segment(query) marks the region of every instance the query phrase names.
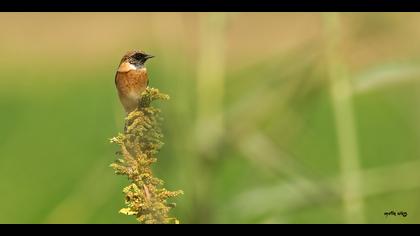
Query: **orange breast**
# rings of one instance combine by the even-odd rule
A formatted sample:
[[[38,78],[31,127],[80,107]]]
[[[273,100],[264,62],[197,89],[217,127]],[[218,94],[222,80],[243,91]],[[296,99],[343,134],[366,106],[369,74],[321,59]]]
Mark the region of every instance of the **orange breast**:
[[[130,70],[126,72],[122,72],[118,71],[116,75],[115,82],[121,102],[126,110],[134,110],[137,106],[138,101],[142,92],[146,89],[148,82],[147,72],[145,68],[141,69],[135,70]]]

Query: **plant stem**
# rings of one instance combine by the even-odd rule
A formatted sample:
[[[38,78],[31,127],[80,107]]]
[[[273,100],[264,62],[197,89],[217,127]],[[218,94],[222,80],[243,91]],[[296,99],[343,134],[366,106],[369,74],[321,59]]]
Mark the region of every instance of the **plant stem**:
[[[344,205],[347,223],[364,223],[364,206],[361,192],[362,188],[361,175],[358,150],[356,128],[354,118],[354,113],[352,99],[353,92],[350,79],[345,66],[337,52],[340,41],[340,21],[338,13],[325,13],[324,17],[324,21],[326,32],[326,46],[328,75],[330,80],[330,91],[335,119],[335,123],[337,135],[339,152],[342,187],[342,197]]]
[[[212,13],[200,15],[200,43],[197,73],[197,135],[196,135],[198,150],[205,153],[212,152],[223,134],[224,128],[223,105],[225,85],[225,51],[226,21],[227,15],[223,13]]]

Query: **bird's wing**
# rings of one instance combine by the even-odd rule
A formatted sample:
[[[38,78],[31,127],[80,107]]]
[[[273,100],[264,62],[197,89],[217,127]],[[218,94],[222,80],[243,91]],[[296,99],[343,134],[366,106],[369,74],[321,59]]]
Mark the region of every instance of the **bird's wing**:
[[[115,75],[115,80],[114,78],[116,87],[118,84],[118,78],[117,80],[118,77],[118,73],[119,75],[118,70]]]

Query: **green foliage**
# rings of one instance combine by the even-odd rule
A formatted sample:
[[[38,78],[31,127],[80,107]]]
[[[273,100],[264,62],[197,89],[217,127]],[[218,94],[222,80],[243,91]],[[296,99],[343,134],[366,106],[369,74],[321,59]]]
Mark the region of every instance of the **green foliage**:
[[[160,187],[164,184],[162,180],[152,175],[151,164],[157,161],[156,156],[163,144],[162,140],[163,136],[159,125],[160,117],[160,110],[150,105],[155,100],[168,100],[170,96],[160,93],[158,89],[148,88],[143,93],[138,108],[127,115],[124,134],[118,134],[118,136],[111,139],[111,143],[115,143],[120,146],[119,157],[111,166],[117,175],[126,175],[131,183],[123,189],[125,196],[126,208],[122,208],[119,212],[128,215],[134,215],[142,223],[150,224],[161,223],[180,223],[177,219],[168,217],[171,208],[176,205],[173,203],[168,203],[166,199],[182,194],[182,191],[170,191]]]

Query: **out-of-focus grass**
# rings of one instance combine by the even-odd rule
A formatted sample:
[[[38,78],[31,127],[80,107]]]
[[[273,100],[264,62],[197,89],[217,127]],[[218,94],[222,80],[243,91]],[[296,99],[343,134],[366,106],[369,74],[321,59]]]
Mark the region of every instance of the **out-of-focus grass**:
[[[125,179],[114,175],[109,165],[114,157],[115,148],[107,141],[123,127],[123,112],[116,95],[113,78],[121,53],[130,48],[142,48],[157,56],[147,64],[152,85],[171,95],[171,100],[161,106],[163,110],[165,143],[155,167],[156,175],[165,180],[168,189],[182,189],[186,193],[177,200],[177,206],[173,212],[184,223],[206,222],[211,223],[341,223],[346,221],[342,198],[339,152],[333,106],[330,97],[322,37],[322,16],[317,14],[227,14],[223,82],[224,97],[221,104],[224,132],[212,148],[212,157],[198,148],[196,139],[200,132],[197,120],[199,111],[197,98],[204,87],[197,91],[197,60],[199,56],[199,27],[209,27],[192,22],[207,14],[92,14],[63,14],[42,15],[36,14],[9,15],[20,28],[6,27],[7,34],[0,42],[6,56],[1,58],[0,101],[0,192],[0,222],[11,223],[136,223],[133,219],[117,213],[123,204],[121,189],[126,183]],[[400,29],[402,14],[393,15],[381,14],[342,14],[343,63],[347,63],[353,94],[354,117],[360,161],[360,173],[363,184],[358,196],[364,200],[364,214],[366,223],[419,223],[419,154],[418,97],[417,46],[411,52],[401,42],[410,37],[417,38],[418,33]],[[135,21],[145,28],[147,34],[119,35],[127,26],[121,23]],[[406,33],[405,39],[395,38],[370,47],[363,44],[387,37],[395,32]],[[408,217],[385,218],[383,213],[390,210],[408,211]],[[53,18],[70,29],[71,34],[64,30],[54,31],[44,25],[55,24]],[[366,21],[378,30],[370,32],[358,23]],[[220,90],[212,90],[200,98],[211,99],[209,95],[220,96]],[[255,28],[259,34],[251,34],[244,25]],[[41,33],[28,27],[32,20]],[[169,39],[167,32],[178,33]],[[392,43],[393,51],[387,49]],[[388,19],[378,26],[382,19]]]

